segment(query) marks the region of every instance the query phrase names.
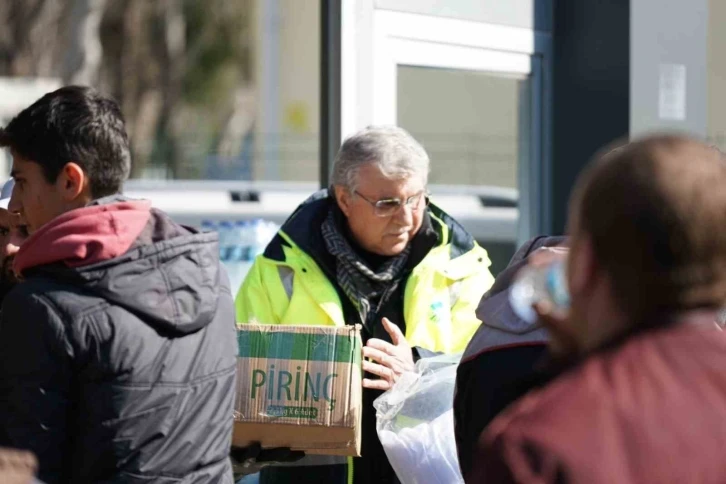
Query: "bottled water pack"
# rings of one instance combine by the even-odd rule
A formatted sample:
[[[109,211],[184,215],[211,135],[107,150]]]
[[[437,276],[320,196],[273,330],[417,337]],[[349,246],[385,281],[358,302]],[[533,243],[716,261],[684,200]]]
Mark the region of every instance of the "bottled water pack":
[[[219,242],[220,260],[227,270],[233,295],[238,291],[255,258],[262,253],[280,228],[277,224],[260,219],[253,220],[227,221],[216,222],[207,220],[202,222],[201,229],[205,232],[216,231],[219,235]]]

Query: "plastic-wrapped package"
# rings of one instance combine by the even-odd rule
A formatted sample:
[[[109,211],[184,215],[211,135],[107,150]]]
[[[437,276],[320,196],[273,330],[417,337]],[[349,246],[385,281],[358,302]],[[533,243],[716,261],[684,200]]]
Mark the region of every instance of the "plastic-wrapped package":
[[[403,374],[391,389],[373,402],[377,412],[377,432],[390,462],[402,484],[455,484],[464,482],[460,472],[457,456],[454,432],[453,411],[453,397],[457,367],[462,354],[424,358],[418,361],[413,372]]]

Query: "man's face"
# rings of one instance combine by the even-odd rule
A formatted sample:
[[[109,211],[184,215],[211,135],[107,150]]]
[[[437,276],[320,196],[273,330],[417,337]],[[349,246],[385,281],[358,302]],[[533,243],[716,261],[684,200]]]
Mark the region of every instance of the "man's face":
[[[18,211],[27,227],[27,231],[31,234],[50,221],[65,211],[66,204],[61,195],[57,186],[62,180],[55,183],[49,183],[44,176],[40,165],[32,161],[27,160],[13,152],[13,163],[12,176],[16,180],[11,203]]]
[[[346,215],[349,227],[358,244],[367,251],[384,256],[392,256],[400,254],[420,229],[426,204],[424,199],[425,181],[418,177],[399,180],[387,179],[375,164],[367,164],[360,168],[358,175],[358,184],[356,192],[352,194],[343,187],[336,187],[336,197],[342,211]],[[381,216],[385,209],[377,208],[373,205],[384,206],[394,199],[401,201],[403,206],[391,213]],[[412,202],[406,206],[407,200]]]
[[[567,282],[570,295],[570,308],[567,323],[563,328],[561,339],[569,340],[568,345],[573,346],[579,353],[589,346],[599,335],[600,314],[611,303],[603,291],[605,281],[605,277],[596,259],[590,235],[584,231],[579,221],[579,210],[574,206],[570,211],[568,223],[569,241],[569,250],[567,264]]]
[[[19,231],[23,229],[11,220],[13,216],[8,210],[0,209],[0,285],[14,284],[18,281],[12,269],[12,263],[15,256],[24,237]]]

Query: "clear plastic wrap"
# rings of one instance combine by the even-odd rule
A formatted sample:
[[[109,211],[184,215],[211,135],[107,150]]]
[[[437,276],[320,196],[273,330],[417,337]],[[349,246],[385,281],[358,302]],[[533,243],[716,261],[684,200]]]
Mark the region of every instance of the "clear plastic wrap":
[[[453,410],[453,397],[457,368],[462,355],[443,355],[419,360],[413,372],[403,374],[391,389],[373,402],[377,412],[377,432],[390,462],[402,484],[455,484],[464,482],[459,469],[454,433]]]

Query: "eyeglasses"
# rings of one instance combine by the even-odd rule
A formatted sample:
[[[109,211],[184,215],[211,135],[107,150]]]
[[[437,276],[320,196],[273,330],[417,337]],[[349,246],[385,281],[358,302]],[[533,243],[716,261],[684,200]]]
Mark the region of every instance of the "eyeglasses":
[[[373,206],[375,215],[379,217],[389,217],[394,215],[403,207],[409,207],[414,211],[418,209],[423,198],[428,204],[428,197],[426,191],[422,191],[419,193],[408,198],[404,201],[398,198],[391,198],[374,201],[369,199],[357,191],[353,193],[358,196]]]

